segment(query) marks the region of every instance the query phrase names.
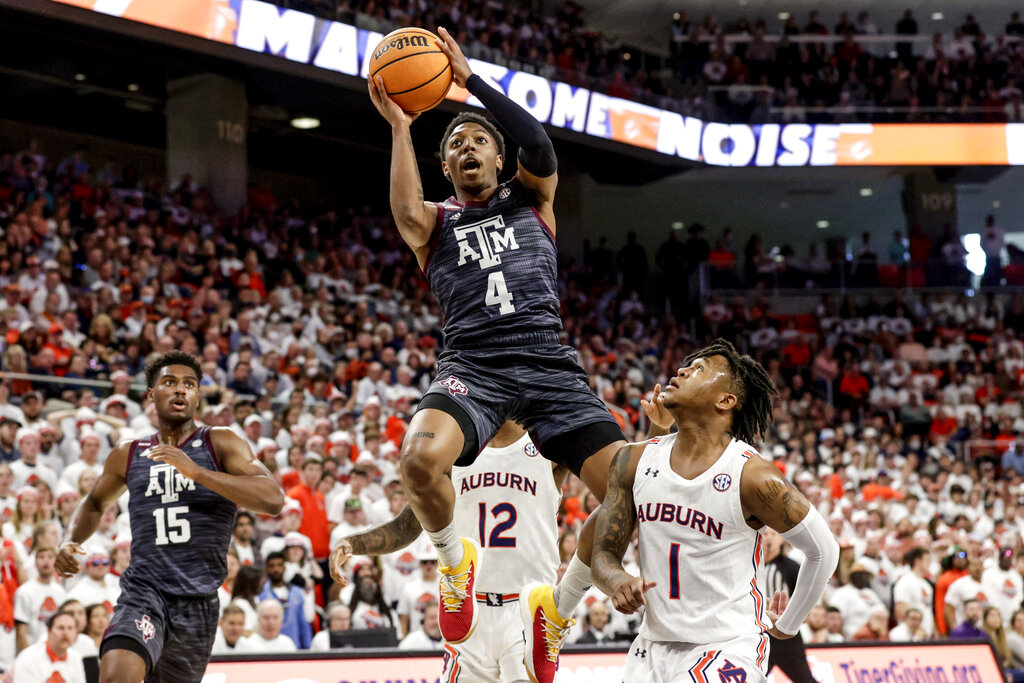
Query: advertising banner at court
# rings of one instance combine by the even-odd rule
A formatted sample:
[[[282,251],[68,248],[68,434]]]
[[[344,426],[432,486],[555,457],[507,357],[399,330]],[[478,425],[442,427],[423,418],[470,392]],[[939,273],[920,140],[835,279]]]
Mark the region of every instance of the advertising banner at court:
[[[405,657],[350,659],[290,659],[238,662],[211,662],[201,683],[439,683],[443,662],[442,655],[431,657]],[[626,651],[585,653],[566,653],[561,656],[555,683],[621,683]]]
[[[930,644],[881,644],[822,646],[808,646],[807,651],[808,664],[818,683],[999,683],[1003,680],[990,644],[942,642]],[[442,655],[433,656],[303,659],[297,658],[267,659],[260,661],[220,661],[209,664],[202,683],[393,683],[438,683],[443,662]],[[627,650],[618,651],[568,652],[561,656],[555,683],[621,683]],[[777,669],[769,673],[768,683],[791,683],[787,676]]]
[[[990,644],[959,644],[954,641],[931,644],[909,644],[807,647],[807,657],[809,666],[816,680],[820,683],[1000,683],[1003,679]],[[776,668],[769,676],[769,683],[791,683],[790,679]]]
[[[482,61],[470,60],[473,70],[545,124],[687,160],[718,166],[792,167],[813,166],[1024,165],[1024,124],[773,124],[753,125],[710,122]],[[382,34],[255,0],[52,0],[214,41],[365,79],[372,50]],[[476,106],[481,104],[466,91],[454,87],[447,97]]]

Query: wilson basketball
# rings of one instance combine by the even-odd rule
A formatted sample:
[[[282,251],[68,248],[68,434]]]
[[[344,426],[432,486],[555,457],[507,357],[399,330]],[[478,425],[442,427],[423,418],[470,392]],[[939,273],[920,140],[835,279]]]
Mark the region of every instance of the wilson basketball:
[[[383,38],[373,51],[369,65],[369,77],[375,79],[378,74],[382,77],[388,95],[407,113],[416,113],[426,111],[438,105],[450,88],[452,81],[452,72],[449,60],[437,45],[438,37],[432,32],[417,28],[403,28],[394,31]]]

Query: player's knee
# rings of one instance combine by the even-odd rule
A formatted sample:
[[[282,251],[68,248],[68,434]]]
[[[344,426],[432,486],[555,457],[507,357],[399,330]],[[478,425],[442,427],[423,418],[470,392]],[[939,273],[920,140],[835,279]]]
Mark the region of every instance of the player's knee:
[[[404,481],[406,486],[414,490],[419,490],[431,488],[436,480],[443,477],[447,467],[442,450],[431,444],[424,444],[421,439],[406,445],[403,449],[401,461],[401,467]]]

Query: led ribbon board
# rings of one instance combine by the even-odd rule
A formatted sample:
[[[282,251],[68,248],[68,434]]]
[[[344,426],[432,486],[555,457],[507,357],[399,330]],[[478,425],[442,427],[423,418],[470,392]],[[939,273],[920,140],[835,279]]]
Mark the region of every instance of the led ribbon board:
[[[795,167],[809,166],[1024,165],[1024,124],[774,124],[752,125],[709,122],[474,59],[469,60],[474,71],[549,126],[715,166]],[[366,78],[370,52],[383,36],[379,33],[253,0],[51,0],[128,19],[353,76]],[[479,107],[480,103],[464,90],[453,87],[447,98]]]

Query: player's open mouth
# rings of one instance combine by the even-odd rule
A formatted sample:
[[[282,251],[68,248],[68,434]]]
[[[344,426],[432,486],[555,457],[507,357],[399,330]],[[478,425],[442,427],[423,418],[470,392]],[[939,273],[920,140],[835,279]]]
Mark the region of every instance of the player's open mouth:
[[[171,401],[171,407],[178,410],[184,410],[187,406],[187,402],[182,400]]]
[[[669,385],[674,388],[679,388],[678,378],[673,378],[669,381]]]
[[[463,162],[462,166],[462,170],[467,171],[473,171],[478,170],[482,167],[480,163],[477,159],[470,158]]]

